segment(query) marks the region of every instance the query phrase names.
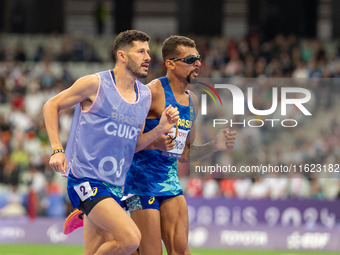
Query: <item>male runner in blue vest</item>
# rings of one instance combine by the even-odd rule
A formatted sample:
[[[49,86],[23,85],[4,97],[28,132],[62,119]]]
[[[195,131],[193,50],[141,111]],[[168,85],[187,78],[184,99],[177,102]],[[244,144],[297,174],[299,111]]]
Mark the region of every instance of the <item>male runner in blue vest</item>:
[[[151,131],[140,135],[143,131],[145,119],[148,113],[151,101],[151,94],[149,89],[138,81],[137,78],[143,78],[147,75],[150,61],[149,38],[145,33],[134,30],[129,30],[118,35],[115,40],[114,52],[116,59],[116,65],[114,69],[83,77],[77,80],[70,88],[63,91],[48,101],[44,107],[44,118],[52,149],[52,154],[50,160],[50,166],[57,172],[67,172],[68,178],[68,193],[72,205],[85,213],[84,222],[84,247],[86,255],[119,254],[131,254],[139,246],[141,234],[136,225],[121,207],[122,186],[124,185],[126,174],[130,166],[134,153],[148,145],[157,137],[167,131],[177,123],[178,117],[178,110],[169,105],[162,113],[162,117],[158,125]],[[58,115],[61,111],[77,104],[65,154],[59,137],[58,124]]]
[[[231,149],[235,142],[236,132],[231,132],[227,129],[220,130],[216,138],[210,143],[200,146],[192,145],[195,135],[194,121],[198,110],[198,98],[187,89],[191,78],[196,78],[201,67],[200,57],[194,41],[184,36],[171,36],[163,42],[162,53],[167,72],[166,76],[155,80],[148,84],[152,94],[152,102],[146,122],[144,131],[149,131],[158,125],[163,110],[170,105],[179,108],[179,118],[177,127],[173,127],[171,136],[163,137],[153,143],[148,148],[135,154],[125,182],[124,191],[127,206],[133,219],[142,233],[142,239],[139,249],[139,255],[162,255],[162,238],[169,255],[190,254],[188,247],[188,213],[187,204],[180,185],[178,177],[177,160],[188,161],[190,148],[190,161],[196,161],[208,156],[217,151]],[[175,146],[172,150],[168,151],[157,150],[164,140],[171,146]]]

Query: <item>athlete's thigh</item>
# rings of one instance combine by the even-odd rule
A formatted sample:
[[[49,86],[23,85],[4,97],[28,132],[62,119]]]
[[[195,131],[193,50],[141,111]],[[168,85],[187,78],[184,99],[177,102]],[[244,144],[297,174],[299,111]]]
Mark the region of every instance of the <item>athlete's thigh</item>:
[[[168,199],[163,202],[160,207],[161,223],[161,228],[162,238],[169,254],[185,254],[187,249],[188,241],[188,231],[189,226],[188,221],[188,210],[186,201],[183,195],[180,195],[175,197]]]
[[[121,242],[129,239],[140,238],[140,232],[136,225],[133,221],[117,202],[112,198],[106,198],[95,205],[87,217],[93,224],[89,224],[89,228],[88,231],[91,231],[90,227],[94,225],[96,226],[94,230],[100,229],[111,234],[114,239]]]
[[[141,242],[139,248],[139,255],[161,255],[162,253],[161,233],[160,220],[160,215],[159,210],[155,209],[141,209],[134,211],[130,212],[131,217],[134,221],[138,227],[141,232],[142,236]]]

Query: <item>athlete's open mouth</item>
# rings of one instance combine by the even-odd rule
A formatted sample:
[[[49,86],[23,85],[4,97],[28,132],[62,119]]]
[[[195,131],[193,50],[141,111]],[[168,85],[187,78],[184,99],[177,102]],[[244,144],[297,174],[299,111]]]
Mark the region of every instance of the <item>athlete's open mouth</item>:
[[[197,77],[199,73],[199,69],[196,69],[192,71],[191,74],[195,77]]]
[[[141,65],[143,67],[147,69],[149,68],[149,64],[147,63],[145,63]]]

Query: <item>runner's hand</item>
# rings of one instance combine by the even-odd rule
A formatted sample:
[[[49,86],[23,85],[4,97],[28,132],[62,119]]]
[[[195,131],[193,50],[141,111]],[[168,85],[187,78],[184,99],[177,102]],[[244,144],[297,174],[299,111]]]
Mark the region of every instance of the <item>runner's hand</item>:
[[[234,147],[235,139],[236,139],[237,131],[229,131],[228,127],[223,129],[219,130],[218,134],[217,135],[214,140],[215,140],[214,143],[216,150],[221,151],[228,149],[230,150],[231,149]]]
[[[166,132],[171,129],[171,128],[177,124],[179,117],[179,112],[176,106],[175,108],[170,105],[163,111],[159,124],[160,128],[161,128]]]
[[[65,154],[61,152],[60,152],[51,156],[49,163],[50,166],[53,170],[57,172],[61,172],[65,173],[66,171],[66,166],[67,166],[66,162],[67,162]]]
[[[173,135],[169,135],[174,132],[170,130],[159,136],[150,146],[151,149],[157,149],[163,151],[168,151],[174,149],[174,148],[176,144],[174,140],[173,138],[172,140]]]

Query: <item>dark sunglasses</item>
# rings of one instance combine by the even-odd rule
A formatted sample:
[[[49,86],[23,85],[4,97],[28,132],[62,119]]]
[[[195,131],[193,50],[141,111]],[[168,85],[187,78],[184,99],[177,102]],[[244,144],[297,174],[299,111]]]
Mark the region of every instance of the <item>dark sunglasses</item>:
[[[168,59],[174,61],[178,61],[178,60],[186,63],[192,65],[190,64],[194,64],[197,60],[200,61],[201,61],[201,59],[200,55],[195,56],[192,55],[188,56],[184,58],[174,58]]]

